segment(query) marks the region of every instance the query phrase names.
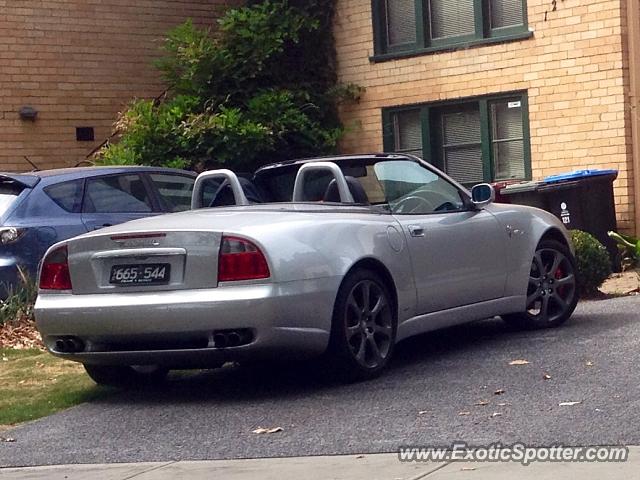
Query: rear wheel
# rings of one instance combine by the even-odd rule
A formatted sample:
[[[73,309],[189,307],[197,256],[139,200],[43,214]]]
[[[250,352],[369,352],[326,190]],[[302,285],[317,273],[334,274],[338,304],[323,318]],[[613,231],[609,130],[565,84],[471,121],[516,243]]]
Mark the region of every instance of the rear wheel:
[[[515,327],[532,329],[554,327],[564,323],[571,315],[575,309],[578,300],[575,259],[567,247],[558,241],[552,240],[542,240],[537,248],[531,266],[528,285],[526,311],[502,316],[504,320]]]
[[[378,376],[388,363],[392,355],[396,338],[397,323],[394,303],[388,287],[379,275],[371,270],[361,269],[350,273],[344,280],[338,293],[334,309],[330,344],[327,352],[332,374],[344,380],[351,381],[364,380]]]
[[[160,383],[165,380],[169,370],[163,367],[154,365],[150,366],[111,366],[84,364],[84,368],[93,381],[100,385],[128,388],[135,386],[148,386]]]

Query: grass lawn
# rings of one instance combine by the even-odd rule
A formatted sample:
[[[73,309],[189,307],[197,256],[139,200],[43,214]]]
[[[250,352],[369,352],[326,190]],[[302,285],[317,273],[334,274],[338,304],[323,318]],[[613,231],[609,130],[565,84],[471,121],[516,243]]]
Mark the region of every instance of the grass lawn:
[[[81,364],[62,360],[47,353],[36,350],[20,350],[0,349],[0,428],[39,418],[80,403],[110,394],[111,390],[96,385],[85,373]]]

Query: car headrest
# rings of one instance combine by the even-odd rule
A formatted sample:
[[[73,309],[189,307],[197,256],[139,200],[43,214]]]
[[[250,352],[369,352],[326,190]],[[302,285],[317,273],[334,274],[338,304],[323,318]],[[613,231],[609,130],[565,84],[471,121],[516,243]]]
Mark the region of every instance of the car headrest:
[[[236,204],[232,188],[228,180],[224,180],[215,193],[213,198],[209,205],[210,207],[229,206]],[[239,177],[238,180],[247,200],[252,203],[263,203],[263,200],[258,190],[251,181],[243,177]]]
[[[364,189],[358,180],[351,176],[344,176],[352,196],[355,204],[369,204],[369,199]],[[338,203],[341,201],[339,191],[336,180],[334,179],[329,183],[324,196],[323,201],[328,202],[334,202]]]

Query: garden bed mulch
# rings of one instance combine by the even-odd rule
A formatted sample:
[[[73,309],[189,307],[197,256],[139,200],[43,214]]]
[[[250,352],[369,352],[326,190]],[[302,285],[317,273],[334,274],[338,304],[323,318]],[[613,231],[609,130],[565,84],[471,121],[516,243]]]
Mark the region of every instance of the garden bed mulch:
[[[35,323],[32,319],[23,316],[18,320],[10,321],[0,325],[0,348],[23,349],[37,349],[44,350],[44,346],[40,335],[36,328]]]
[[[607,296],[615,296],[638,295],[640,292],[640,270],[629,270],[624,272],[612,274],[603,284],[599,289],[604,294]]]

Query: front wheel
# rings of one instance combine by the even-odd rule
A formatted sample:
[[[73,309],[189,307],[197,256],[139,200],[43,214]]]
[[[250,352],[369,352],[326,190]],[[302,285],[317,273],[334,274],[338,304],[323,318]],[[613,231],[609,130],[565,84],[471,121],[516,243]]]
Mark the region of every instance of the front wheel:
[[[122,388],[130,388],[141,385],[146,386],[157,384],[165,380],[169,370],[159,366],[122,366],[100,365],[84,364],[85,370],[94,382],[100,385],[110,386]]]
[[[526,305],[526,311],[502,316],[504,320],[511,325],[521,328],[534,329],[559,326],[569,318],[575,309],[578,301],[578,294],[576,282],[576,266],[574,257],[566,246],[556,240],[542,240],[537,248],[532,262],[529,276]]]
[[[388,363],[392,355],[396,338],[397,325],[394,301],[386,284],[378,274],[370,270],[361,269],[348,274],[339,290],[334,308],[330,344],[327,352],[332,374],[346,381],[355,381],[373,378],[381,373]]]

